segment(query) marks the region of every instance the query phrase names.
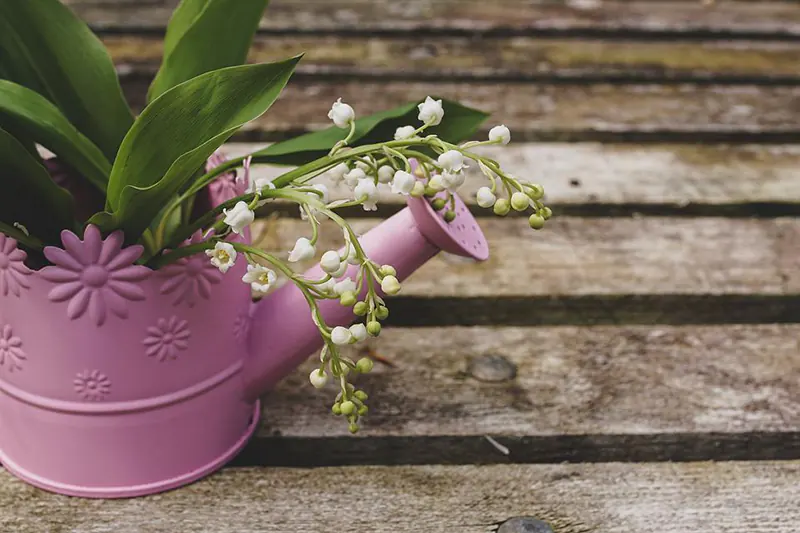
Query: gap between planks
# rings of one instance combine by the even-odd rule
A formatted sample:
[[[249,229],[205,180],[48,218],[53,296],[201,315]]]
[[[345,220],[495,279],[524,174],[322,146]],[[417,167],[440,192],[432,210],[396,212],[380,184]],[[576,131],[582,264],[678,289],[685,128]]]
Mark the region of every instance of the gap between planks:
[[[372,467],[306,469],[228,469],[185,488],[150,497],[118,500],[92,501],[49,494],[26,485],[0,472],[0,506],[8,511],[0,514],[0,528],[17,533],[38,533],[46,531],[169,533],[184,531],[216,533],[310,531],[367,531],[375,533],[405,531],[486,533],[513,516],[535,516],[550,523],[555,533],[728,533],[735,530],[751,533],[795,533],[800,522],[800,465],[796,462],[539,465]]]

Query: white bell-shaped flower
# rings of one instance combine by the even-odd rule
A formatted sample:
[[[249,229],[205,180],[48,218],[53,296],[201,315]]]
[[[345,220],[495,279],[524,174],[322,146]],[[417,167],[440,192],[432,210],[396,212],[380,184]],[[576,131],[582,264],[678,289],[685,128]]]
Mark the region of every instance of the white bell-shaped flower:
[[[323,271],[329,274],[335,273],[341,268],[342,262],[337,251],[330,250],[325,252],[322,256],[320,260],[320,265]]]
[[[331,339],[334,344],[339,345],[345,345],[350,344],[352,337],[351,331],[347,328],[341,326],[337,326],[332,329],[331,335]]]
[[[465,183],[466,176],[464,172],[455,172],[445,171],[441,176],[442,183],[448,191],[454,192]]]
[[[477,192],[477,203],[480,207],[485,208],[489,208],[493,206],[496,201],[496,197],[489,187],[483,187],[479,188]]]
[[[306,193],[325,204],[327,204],[329,200],[329,192],[327,187],[323,184],[313,184],[310,188],[317,190],[321,194],[317,194],[312,192]]]
[[[387,184],[391,182],[393,178],[395,173],[395,169],[388,165],[382,165],[378,170],[378,182],[380,183]]]
[[[312,371],[309,376],[309,379],[312,385],[313,386],[318,389],[325,387],[329,380],[329,375],[323,370],[317,368]]]
[[[394,176],[391,187],[392,192],[396,194],[409,195],[413,188],[416,181],[413,175],[404,171],[397,171]]]
[[[445,189],[445,186],[443,182],[442,176],[439,174],[434,174],[428,182],[428,186],[435,191],[440,191]]]
[[[315,249],[310,240],[304,237],[300,237],[296,242],[292,250],[290,251],[288,259],[291,262],[295,262],[307,260],[313,258],[315,254]]]
[[[508,145],[511,139],[511,134],[509,128],[504,125],[500,125],[492,128],[489,133],[489,140],[493,142],[499,142],[504,145]]]
[[[328,171],[328,174],[332,182],[336,183],[340,183],[345,179],[345,175],[350,171],[350,169],[347,164],[342,162],[337,165]]]
[[[408,125],[401,127],[397,128],[394,137],[394,139],[398,141],[401,140],[406,140],[411,138],[415,135],[416,129],[414,126]]]
[[[343,103],[340,97],[336,102],[334,102],[328,114],[328,118],[332,120],[337,127],[344,128],[348,128],[355,119],[355,114],[354,110],[350,105]]]
[[[388,275],[383,278],[381,282],[381,288],[383,292],[389,295],[394,295],[400,292],[401,286],[397,278],[392,275]]]
[[[354,196],[356,200],[361,201],[373,202],[377,194],[377,188],[374,182],[371,178],[360,179],[354,190]]]
[[[444,115],[444,110],[442,104],[442,100],[435,100],[429,96],[428,96],[424,102],[418,105],[419,112],[418,119],[424,123],[431,126],[435,126],[440,124]]]
[[[455,172],[461,171],[464,167],[464,158],[462,153],[456,150],[450,150],[441,154],[440,154],[437,160],[439,165],[446,171]]]
[[[346,292],[355,292],[357,288],[356,282],[352,278],[347,277],[337,282],[333,287],[333,290],[336,295],[340,296]]]
[[[206,255],[210,257],[210,261],[212,265],[219,269],[222,273],[226,273],[235,263],[237,253],[232,244],[222,241],[218,241],[215,245],[214,249],[205,251]]]
[[[277,277],[275,272],[262,265],[256,265],[248,264],[246,274],[242,277],[242,281],[249,284],[254,291],[264,293],[268,292],[275,282]]]
[[[354,338],[356,342],[362,341],[367,338],[368,334],[365,324],[361,323],[357,323],[352,325],[349,329],[353,338]]]
[[[243,201],[238,201],[232,209],[222,209],[225,216],[223,222],[229,226],[234,233],[241,234],[247,226],[249,226],[254,220],[255,214],[249,207],[247,203]]]
[[[367,179],[366,173],[360,168],[354,168],[344,175],[344,181],[349,187],[353,188],[362,180]]]

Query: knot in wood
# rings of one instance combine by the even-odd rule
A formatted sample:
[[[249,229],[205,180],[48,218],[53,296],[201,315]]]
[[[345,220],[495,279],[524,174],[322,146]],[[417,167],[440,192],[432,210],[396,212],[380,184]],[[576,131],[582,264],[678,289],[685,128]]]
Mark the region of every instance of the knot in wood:
[[[502,382],[511,380],[515,378],[517,373],[517,366],[503,356],[490,354],[473,357],[469,362],[467,370],[468,374],[480,381],[487,382]]]

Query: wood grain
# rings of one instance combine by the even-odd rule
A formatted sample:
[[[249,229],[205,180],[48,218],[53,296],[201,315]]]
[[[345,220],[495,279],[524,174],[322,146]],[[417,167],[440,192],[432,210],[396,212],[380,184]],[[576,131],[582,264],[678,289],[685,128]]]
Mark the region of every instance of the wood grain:
[[[589,295],[738,294],[782,295],[795,294],[800,286],[800,256],[796,253],[800,234],[800,220],[791,218],[765,220],[705,218],[589,218],[555,217],[543,231],[535,232],[529,228],[525,219],[487,219],[481,221],[492,255],[487,262],[477,263],[447,255],[440,255],[425,265],[405,283],[401,295],[428,299],[451,297],[549,297]],[[295,240],[309,231],[306,223],[296,220],[259,221],[255,232],[265,231],[259,245],[272,251],[284,252],[290,250]],[[338,248],[341,233],[326,224],[318,246],[320,250]],[[374,218],[353,221],[356,232],[364,232],[376,224]]]
[[[306,469],[229,469],[187,488],[152,497],[126,500],[90,501],[48,494],[23,484],[4,473],[0,474],[0,526],[15,533],[135,531],[139,533],[173,533],[178,530],[205,533],[316,531],[353,531],[388,532],[405,531],[485,533],[512,516],[533,515],[550,522],[557,533],[727,533],[735,531],[758,533],[793,533],[800,522],[800,465],[796,462],[727,463],[470,466],[432,467],[374,467]]]
[[[334,79],[322,80],[316,77],[296,76],[269,112],[246,126],[239,135],[240,140],[269,140],[329,126],[327,115],[331,103],[340,97],[354,105],[359,115],[364,116],[432,95],[450,98],[492,114],[492,122],[508,124],[517,140],[662,141],[740,141],[756,139],[760,142],[793,141],[799,132],[796,117],[800,100],[800,87],[785,87],[665,85],[572,85],[517,83],[420,82]],[[123,88],[135,107],[142,108],[149,79],[123,75]]]
[[[511,447],[510,461],[519,461],[527,452],[501,437],[547,437],[554,439],[564,435],[633,435],[679,433],[724,433],[800,431],[800,361],[795,355],[800,345],[800,325],[787,325],[707,326],[621,326],[514,328],[503,327],[387,329],[377,339],[370,339],[366,345],[394,366],[378,363],[372,373],[355,380],[369,395],[370,413],[365,420],[363,440],[385,436],[427,437],[493,435]],[[260,439],[278,433],[284,437],[325,438],[349,435],[346,425],[326,408],[335,394],[335,386],[320,391],[311,387],[307,378],[314,365],[313,358],[266,396]],[[497,370],[504,364],[515,370],[513,377]],[[364,351],[352,348],[352,357]]]
[[[308,74],[374,78],[495,80],[521,81],[532,80],[636,81],[712,81],[716,83],[793,83],[800,80],[800,42],[724,41],[702,42],[682,41],[658,42],[640,40],[606,41],[595,39],[541,39],[525,37],[438,37],[421,39],[413,36],[345,36],[325,35],[263,36],[257,37],[251,49],[250,62],[273,61],[305,53],[297,72]],[[159,35],[103,35],[103,41],[120,69],[132,69],[143,74],[153,74],[160,64],[163,44]]]
[[[266,31],[293,32],[345,31],[350,32],[427,32],[521,34],[634,34],[655,36],[694,35],[706,37],[750,36],[769,38],[791,38],[800,35],[800,10],[793,2],[775,1],[752,2],[721,0],[710,2],[671,0],[650,1],[642,0],[615,0],[571,2],[555,2],[520,0],[408,0],[399,5],[391,0],[273,0],[261,25]],[[96,28],[108,31],[133,30],[162,31],[177,0],[156,1],[116,0],[112,2],[93,0],[65,0]]]
[[[760,146],[688,145],[641,145],[578,143],[513,143],[507,146],[481,148],[478,152],[499,161],[510,173],[544,184],[547,201],[559,214],[596,215],[629,215],[635,212],[650,214],[750,215],[771,216],[778,214],[797,214],[800,203],[800,147],[793,145]],[[486,181],[474,165],[467,170],[468,178],[460,193],[472,206],[476,215],[488,212],[475,206],[474,194]],[[228,144],[223,150],[232,157],[245,155],[264,147],[263,143]],[[403,197],[384,192],[380,197],[381,212],[392,213],[403,206]],[[287,171],[286,167],[255,166],[254,176],[273,178]],[[346,198],[352,194],[347,187],[334,185],[330,180],[319,179],[329,187],[332,199]],[[365,213],[358,208],[347,212],[350,217]],[[296,215],[296,209],[288,209],[287,213]]]

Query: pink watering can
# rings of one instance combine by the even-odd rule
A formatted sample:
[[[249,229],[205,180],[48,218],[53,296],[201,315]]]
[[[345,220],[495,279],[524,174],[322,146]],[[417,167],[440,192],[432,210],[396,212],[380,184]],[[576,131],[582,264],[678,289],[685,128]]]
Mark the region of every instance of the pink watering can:
[[[139,246],[124,247],[121,233],[103,239],[96,227],[87,226],[82,240],[70,232],[62,233],[63,247],[45,250],[51,265],[35,272],[23,265],[25,254],[13,239],[0,233],[0,462],[13,474],[41,488],[68,495],[109,498],[149,494],[187,484],[217,470],[240,451],[258,426],[260,413],[259,397],[323,344],[301,292],[289,283],[257,303],[252,303],[249,285],[240,281],[246,266],[242,260],[223,276],[202,254],[191,256],[157,271],[134,264],[143,250]],[[409,199],[408,206],[360,238],[365,253],[377,263],[394,265],[401,281],[441,250],[479,260],[488,258],[488,247],[479,227],[461,200],[456,198],[456,220],[447,224],[425,199]],[[319,302],[328,325],[347,325],[357,317],[335,300]],[[318,279],[321,270],[308,273]]]

